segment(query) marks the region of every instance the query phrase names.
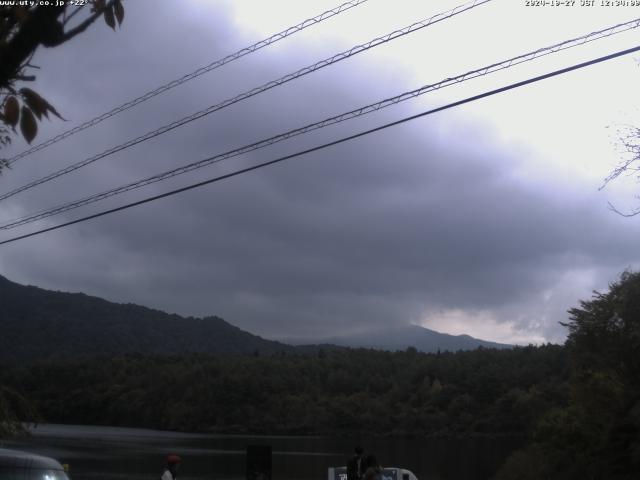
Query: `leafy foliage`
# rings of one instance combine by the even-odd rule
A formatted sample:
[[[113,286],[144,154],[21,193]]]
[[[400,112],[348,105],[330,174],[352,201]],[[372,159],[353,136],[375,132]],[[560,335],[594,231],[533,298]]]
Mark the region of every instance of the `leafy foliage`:
[[[185,318],[138,306],[116,304],[82,294],[71,294],[18,285],[0,277],[0,316],[3,320],[3,334],[0,338],[0,384],[11,387],[31,400],[48,421],[137,426],[196,431],[271,433],[350,433],[437,435],[527,435],[533,423],[548,407],[566,403],[565,349],[558,346],[517,348],[513,350],[482,349],[456,353],[420,354],[414,347],[397,353],[361,349],[353,350],[330,346],[294,347],[262,339],[243,331],[218,318]]]
[[[35,77],[31,72],[34,67],[30,62],[37,48],[41,46],[50,47],[58,46],[70,40],[87,29],[96,19],[103,17],[106,24],[115,30],[116,24],[121,25],[124,18],[124,9],[121,0],[89,0],[75,7],[66,2],[62,5],[40,5],[36,2],[32,5],[22,5],[20,1],[13,5],[0,5],[0,125],[0,148],[11,142],[11,132],[15,133],[18,126],[23,137],[30,144],[38,133],[38,121],[52,113],[58,118],[63,119],[54,107],[34,90],[27,88],[17,88],[16,83],[34,81]],[[89,11],[88,15],[77,15]],[[5,165],[0,162],[0,169]]]
[[[35,421],[39,420],[39,415],[32,405],[30,401],[13,389],[2,386],[0,386],[0,438],[16,436],[25,434],[26,430],[21,420],[26,418]]]
[[[555,479],[635,479],[640,468],[640,348],[640,273],[624,272],[618,282],[611,284],[608,293],[594,292],[593,298],[570,310],[569,335],[567,343],[570,373],[568,388],[568,406],[553,408],[539,419],[533,431],[532,442],[528,449],[510,460],[501,474],[500,479],[523,478],[515,473],[506,475],[518,463],[526,467],[527,459],[534,459],[547,472],[544,478]]]
[[[565,349],[559,345],[505,350],[482,349],[457,353],[425,354],[414,351],[392,352],[360,349],[320,350],[316,354],[226,355],[150,356],[132,355],[100,360],[40,363],[28,366],[13,366],[1,370],[0,382],[17,389],[32,400],[45,419],[55,422],[131,426],[205,432],[268,434],[291,434],[454,435],[526,435],[536,419],[552,406],[567,403],[564,383]]]

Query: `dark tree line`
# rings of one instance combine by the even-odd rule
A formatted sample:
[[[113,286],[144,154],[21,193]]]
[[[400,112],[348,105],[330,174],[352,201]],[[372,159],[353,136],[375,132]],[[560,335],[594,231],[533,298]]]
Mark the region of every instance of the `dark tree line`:
[[[514,454],[504,467],[499,479],[577,479],[636,479],[640,470],[640,273],[627,272],[604,293],[595,292],[591,301],[582,301],[580,307],[570,309],[569,336],[566,345],[569,360],[568,405],[558,405],[551,409],[534,424],[529,447]]]
[[[263,339],[240,329],[217,317],[187,318],[131,304],[119,304],[83,294],[50,291],[35,287],[16,284],[0,276],[0,317],[3,329],[0,338],[0,364],[24,364],[35,360],[58,361],[96,357],[115,357],[129,353],[178,355],[185,352],[250,354],[256,351],[267,354],[282,351],[296,351],[295,347]]]
[[[534,421],[552,406],[566,404],[566,356],[564,347],[548,345],[507,350],[481,349],[459,353],[422,354],[413,349],[395,353],[371,350],[321,350],[314,355],[280,353],[267,356],[237,355],[218,356],[194,355],[176,357],[126,356],[102,360],[39,363],[26,367],[5,367],[0,375],[1,382],[31,399],[43,418],[52,422],[132,426],[203,432],[268,434],[337,434],[370,433],[378,435],[459,435],[482,434],[527,435]]]

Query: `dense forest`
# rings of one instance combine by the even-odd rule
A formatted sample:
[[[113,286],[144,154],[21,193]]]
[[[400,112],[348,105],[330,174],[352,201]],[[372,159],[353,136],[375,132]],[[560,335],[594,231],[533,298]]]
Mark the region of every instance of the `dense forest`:
[[[564,404],[566,397],[566,359],[563,347],[549,345],[505,350],[480,349],[470,352],[423,354],[412,349],[395,353],[364,349],[321,351],[317,355],[229,356],[192,355],[177,357],[125,356],[111,359],[62,363],[45,363],[5,369],[0,374],[1,381],[33,401],[36,408],[47,421],[57,422],[148,427],[175,430],[229,433],[310,434],[351,434],[355,433],[428,435],[489,434],[525,434],[536,417],[552,405]]]
[[[580,307],[569,310],[570,317],[565,326],[570,330],[566,345],[569,376],[567,384],[567,405],[554,405],[533,424],[528,447],[515,453],[504,466],[497,480],[580,479],[638,479],[640,469],[640,273],[625,272],[606,294],[595,292],[591,301],[582,301]]]
[[[495,479],[635,479],[640,466],[640,273],[626,273],[604,293],[598,293],[569,312],[567,345],[529,346],[503,350],[480,348],[473,351],[422,353],[413,348],[398,352],[357,349],[320,349],[314,353],[287,352],[215,355],[199,353],[175,356],[126,355],[85,360],[61,360],[18,365],[0,367],[0,386],[18,402],[27,398],[33,409],[19,416],[27,421],[34,415],[51,422],[148,427],[174,430],[227,433],[276,434],[390,435],[449,436],[496,435],[518,436],[525,447],[511,455]]]

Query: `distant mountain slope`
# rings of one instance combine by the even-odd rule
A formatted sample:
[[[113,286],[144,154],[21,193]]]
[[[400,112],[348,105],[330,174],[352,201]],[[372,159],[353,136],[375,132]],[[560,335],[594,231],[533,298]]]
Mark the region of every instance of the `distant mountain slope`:
[[[259,337],[236,327],[217,317],[195,318],[176,315],[132,304],[118,304],[80,293],[67,293],[20,285],[0,276],[0,363],[12,363],[48,359],[70,359],[100,356],[109,357],[124,354],[165,354],[202,353],[270,354],[280,352],[314,354],[321,350],[344,347],[361,347],[388,350],[405,350],[410,345],[423,352],[470,350],[481,346],[489,348],[507,348],[511,346],[476,339],[467,335],[454,336],[412,325],[373,330],[365,334],[315,339],[297,347]]]
[[[342,346],[372,348],[384,350],[404,350],[409,347],[415,347],[418,351],[426,352],[472,350],[481,346],[487,348],[511,348],[512,345],[503,344],[477,339],[467,335],[452,335],[441,333],[422,327],[413,325],[398,326],[369,331],[365,333],[345,336],[337,336],[314,341],[318,343],[327,343]]]
[[[20,285],[0,276],[0,362],[22,362],[38,359],[71,358],[98,356],[112,356],[127,353],[154,354],[178,354],[187,352],[228,353],[250,354],[257,351],[263,354],[286,351],[296,351],[294,347],[253,335],[234,326],[217,317],[187,318],[131,304],[118,304],[80,293],[68,293],[45,290],[37,287]]]

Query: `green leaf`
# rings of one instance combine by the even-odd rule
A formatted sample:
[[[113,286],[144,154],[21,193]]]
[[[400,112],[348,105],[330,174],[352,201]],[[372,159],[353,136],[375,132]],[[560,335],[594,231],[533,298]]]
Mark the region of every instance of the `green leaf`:
[[[28,106],[38,118],[40,120],[42,115],[48,118],[48,112],[51,112],[60,119],[65,120],[50,103],[33,90],[28,88],[22,88],[19,92],[23,97]]]
[[[123,21],[124,17],[124,12],[125,14],[124,8],[120,0],[116,0],[114,4],[114,8],[115,16],[118,22],[118,25],[121,25]]]
[[[106,24],[114,30],[115,30],[115,20],[113,8],[106,8],[104,11],[104,17]]]
[[[17,125],[19,117],[19,109],[20,109],[18,101],[15,96],[10,96],[5,100],[4,111],[4,119],[6,123],[12,127],[14,127]]]
[[[34,91],[30,89],[26,88],[22,88],[20,92],[24,100],[33,113],[37,116],[38,120],[41,120],[42,114],[46,114],[46,103],[41,96]]]
[[[30,144],[35,137],[38,129],[36,120],[34,115],[32,111],[25,105],[23,105],[21,111],[20,127],[22,134],[26,141]]]

